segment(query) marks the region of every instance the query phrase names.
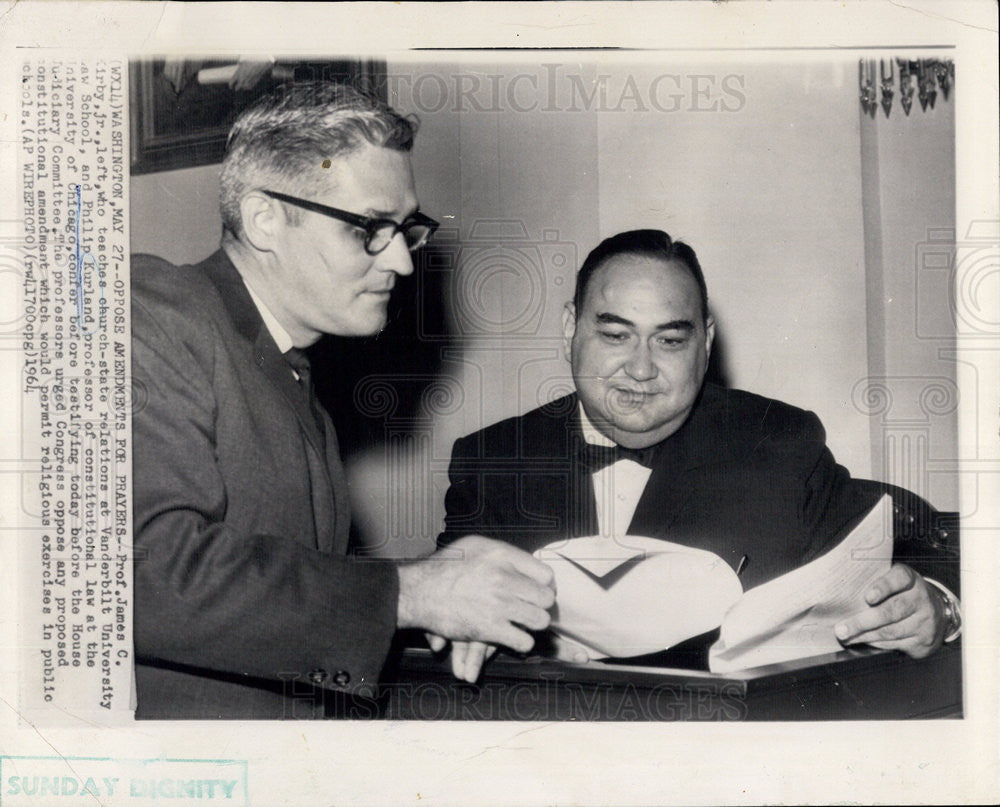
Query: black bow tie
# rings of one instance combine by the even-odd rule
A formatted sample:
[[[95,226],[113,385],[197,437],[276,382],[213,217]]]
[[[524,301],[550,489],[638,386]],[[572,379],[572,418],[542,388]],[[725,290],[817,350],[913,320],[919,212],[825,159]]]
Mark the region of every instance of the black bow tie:
[[[654,465],[656,445],[641,449],[632,449],[616,445],[610,446],[596,445],[584,442],[579,448],[578,461],[591,473],[598,471],[621,460],[631,460],[651,469]]]

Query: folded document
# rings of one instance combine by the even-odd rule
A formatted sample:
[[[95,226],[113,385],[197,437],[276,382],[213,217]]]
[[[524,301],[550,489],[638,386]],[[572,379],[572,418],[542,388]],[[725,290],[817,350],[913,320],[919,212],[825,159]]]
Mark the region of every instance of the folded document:
[[[712,672],[728,672],[832,652],[842,648],[833,632],[834,624],[867,607],[863,597],[871,583],[888,570],[892,558],[891,501],[886,495],[843,541],[816,560],[745,593],[734,571],[721,557],[707,551],[640,536],[595,536],[554,543],[535,552],[535,556],[549,564],[555,573],[557,601],[551,618],[555,632],[584,646],[592,658],[634,656],[658,651],[721,626],[719,640],[710,648],[709,662]]]
[[[592,658],[633,656],[658,651],[719,626],[726,611],[743,595],[741,584],[729,565],[714,553],[645,537],[628,535],[615,538],[601,536],[572,539],[542,548],[534,554],[553,568],[557,593],[551,624],[556,632],[584,646]]]

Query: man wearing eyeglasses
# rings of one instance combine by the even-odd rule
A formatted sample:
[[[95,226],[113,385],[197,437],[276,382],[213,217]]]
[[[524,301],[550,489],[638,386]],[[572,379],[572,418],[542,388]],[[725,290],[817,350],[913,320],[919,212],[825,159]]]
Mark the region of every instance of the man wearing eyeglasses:
[[[293,718],[350,714],[372,694],[396,628],[421,628],[436,636],[498,643],[526,651],[533,645],[529,631],[546,627],[553,598],[550,569],[518,548],[475,535],[462,537],[447,554],[402,564],[346,557],[349,517],[347,489],[332,421],[316,400],[303,350],[324,335],[365,336],[383,329],[395,278],[413,273],[411,254],[432,235],[438,224],[419,211],[409,158],[415,127],[384,104],[338,84],[295,85],[247,110],[232,128],[221,175],[222,248],[199,265],[177,267],[151,256],[134,256],[132,264],[133,377],[138,399],[134,413],[135,641],[138,718]]]

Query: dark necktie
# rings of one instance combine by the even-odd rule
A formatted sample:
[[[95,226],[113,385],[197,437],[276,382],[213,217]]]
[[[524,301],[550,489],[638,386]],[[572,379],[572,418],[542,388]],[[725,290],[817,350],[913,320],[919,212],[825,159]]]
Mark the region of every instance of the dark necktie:
[[[282,355],[297,377],[299,390],[309,408],[318,431],[319,444],[311,437],[305,441],[311,486],[311,495],[317,547],[326,551],[337,542],[338,531],[344,536],[341,540],[346,544],[346,533],[345,518],[348,513],[346,487],[342,468],[336,457],[336,432],[327,435],[323,412],[313,389],[310,361],[301,349],[293,348]]]
[[[610,446],[597,445],[584,442],[579,447],[577,458],[581,465],[590,473],[594,473],[620,460],[628,459],[638,463],[648,468],[653,468],[656,445],[641,449],[632,449],[616,445]]]
[[[319,408],[319,403],[314,394],[311,378],[311,366],[309,360],[304,351],[294,347],[282,354],[286,361],[296,374],[298,382],[305,396],[320,434],[325,436],[325,426],[322,414]]]

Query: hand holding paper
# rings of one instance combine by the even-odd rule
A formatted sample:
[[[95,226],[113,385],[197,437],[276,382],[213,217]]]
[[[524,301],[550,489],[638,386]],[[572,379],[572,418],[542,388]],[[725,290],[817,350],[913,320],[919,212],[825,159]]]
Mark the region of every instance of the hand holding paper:
[[[842,646],[834,632],[834,626],[862,610],[866,604],[864,593],[889,570],[893,547],[890,516],[891,500],[885,495],[842,542],[812,562],[747,592],[722,621],[719,639],[710,650],[709,665],[712,672],[728,672],[838,651]]]
[[[812,562],[744,593],[736,574],[717,554],[677,544],[638,536],[577,538],[552,544],[534,554],[553,569],[557,595],[551,618],[561,659],[574,660],[584,652],[589,658],[626,657],[659,651],[721,626],[720,637],[710,650],[709,662],[712,672],[729,672],[838,651],[846,643],[867,643],[921,657],[940,647],[944,626],[941,602],[919,575],[904,564],[891,565],[893,547],[889,496],[885,496],[839,544]],[[453,648],[453,666],[458,677],[474,681],[489,653],[485,644]]]
[[[879,648],[900,650],[915,658],[922,658],[937,650],[943,642],[946,625],[941,599],[921,576],[905,564],[894,564],[887,573],[875,581],[864,597],[870,607],[839,623],[835,628],[835,635],[845,644],[867,643]]]
[[[721,625],[720,638],[710,650],[710,670],[728,672],[832,652],[843,648],[833,627],[846,626],[848,640],[902,649],[913,654],[930,652],[940,644],[940,619],[935,619],[934,599],[917,573],[902,565],[892,566],[891,501],[886,495],[842,542],[816,560],[743,594],[737,577],[726,563],[713,553],[638,536],[582,538],[548,546],[534,554],[553,568],[558,592],[551,625],[559,635],[585,645],[591,658],[606,656],[626,657],[661,650]]]

